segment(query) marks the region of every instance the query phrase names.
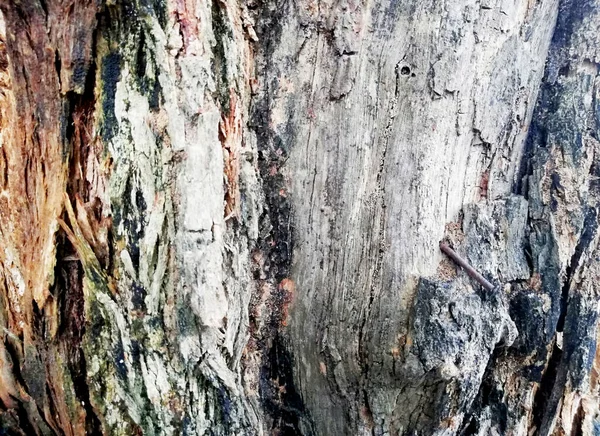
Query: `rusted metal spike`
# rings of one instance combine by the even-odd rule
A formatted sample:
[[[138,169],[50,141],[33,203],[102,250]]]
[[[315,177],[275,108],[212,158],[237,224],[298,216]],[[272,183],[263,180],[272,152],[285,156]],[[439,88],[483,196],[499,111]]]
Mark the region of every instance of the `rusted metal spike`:
[[[442,252],[443,252],[453,260],[457,264],[464,269],[469,276],[474,279],[478,282],[486,289],[490,291],[494,289],[494,285],[490,282],[477,271],[464,259],[460,256],[451,248],[444,242],[440,242],[439,246]]]

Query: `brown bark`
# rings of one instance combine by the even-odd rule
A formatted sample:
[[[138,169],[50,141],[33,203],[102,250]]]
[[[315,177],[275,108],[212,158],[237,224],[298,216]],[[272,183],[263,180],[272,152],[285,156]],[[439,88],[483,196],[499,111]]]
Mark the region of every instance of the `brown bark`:
[[[75,185],[77,180],[69,174],[69,157],[75,148],[81,150],[73,137],[79,133],[78,105],[85,89],[88,70],[92,61],[92,43],[98,5],[94,2],[37,2],[11,3],[1,5],[6,29],[2,39],[2,163],[3,173],[0,211],[2,222],[0,263],[2,274],[2,323],[5,339],[0,346],[3,371],[0,395],[5,406],[7,418],[21,422],[21,431],[81,433],[86,429],[86,412],[79,398],[86,395],[76,386],[85,376],[81,374],[79,344],[83,321],[75,306],[81,305],[80,273],[76,264],[65,262],[55,269],[55,258],[68,255],[61,248],[60,238],[56,238],[59,218],[63,209],[63,194],[69,185]],[[55,275],[66,276],[69,287],[60,289],[61,278]],[[76,319],[70,319],[69,310],[75,310]],[[18,418],[16,411],[21,408],[23,414]]]

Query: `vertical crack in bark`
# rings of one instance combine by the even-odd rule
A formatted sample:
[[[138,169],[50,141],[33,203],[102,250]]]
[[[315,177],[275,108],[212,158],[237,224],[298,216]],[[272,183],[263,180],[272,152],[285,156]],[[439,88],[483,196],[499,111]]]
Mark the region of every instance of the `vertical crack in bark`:
[[[86,210],[81,212],[80,219],[85,220],[89,227],[87,236],[94,245],[93,249],[105,269],[109,269],[112,264],[108,223],[104,222],[99,225],[103,215],[101,200],[96,196],[104,193],[97,191],[101,187],[92,185],[93,179],[90,174],[100,179],[97,167],[90,167],[90,163],[100,161],[103,153],[101,143],[97,137],[92,136],[95,130],[94,109],[96,102],[94,91],[95,86],[96,68],[95,62],[91,62],[85,78],[82,95],[68,90],[66,97],[68,102],[65,106],[67,110],[66,142],[69,146],[68,151],[68,181],[66,189],[68,197],[79,199],[85,203]],[[77,400],[85,411],[85,428],[86,434],[101,432],[101,423],[92,405],[87,378],[87,362],[82,348],[86,327],[83,282],[84,273],[80,263],[75,261],[78,256],[76,249],[63,234],[58,250],[62,257],[57,257],[56,268],[61,270],[62,281],[60,291],[62,299],[61,312],[66,315],[61,321],[58,331],[62,333],[68,359],[67,363]],[[88,30],[92,33],[92,43],[91,56],[95,61],[98,28]],[[62,62],[58,50],[54,61],[60,78]]]
[[[562,356],[562,350],[554,343],[552,346],[544,373],[539,383],[539,387],[533,400],[532,419],[532,424],[536,429],[541,429],[542,425],[548,418],[549,413],[554,414],[556,409],[550,403],[557,378]]]
[[[574,279],[576,272],[582,268],[580,261],[583,253],[587,251],[594,240],[598,227],[596,209],[590,207],[587,211],[583,227],[583,231],[567,268],[562,290],[560,313],[556,327],[556,331],[553,348],[549,358],[547,367],[534,402],[534,422],[542,435],[548,434],[551,429],[552,422],[558,410],[559,404],[563,398],[570,363],[573,356],[573,344],[578,343],[582,338],[577,337],[578,330],[572,331],[564,328],[569,308],[569,304],[573,294],[578,292]],[[559,347],[557,343],[557,336],[560,332],[563,336],[563,342]]]
[[[83,271],[79,262],[77,254],[72,245],[62,233],[57,239],[57,258],[56,273],[57,279],[56,290],[58,294],[61,317],[58,329],[58,337],[62,344],[60,351],[65,360],[76,398],[74,400],[81,405],[84,411],[82,430],[89,434],[98,434],[101,430],[101,424],[91,404],[87,378],[86,360],[81,347],[85,330],[84,298],[83,289]],[[57,385],[55,389],[61,389]]]
[[[386,166],[386,157],[389,144],[390,133],[398,110],[399,88],[400,75],[402,74],[401,68],[401,63],[397,63],[395,70],[395,84],[394,93],[391,99],[388,115],[387,123],[384,132],[383,146],[376,178],[376,185],[378,190],[379,208],[375,209],[374,219],[378,223],[373,227],[378,229],[377,238],[378,248],[373,268],[370,291],[366,309],[358,333],[358,354],[362,368],[361,387],[362,393],[358,396],[363,402],[364,410],[371,422],[373,419],[368,400],[369,368],[368,350],[365,341],[366,329],[374,302],[377,288],[381,286],[380,281],[380,272],[384,254],[385,240],[385,232],[386,228],[385,224],[386,210],[385,198],[386,192],[385,185],[382,181]],[[370,431],[375,432],[374,425]]]

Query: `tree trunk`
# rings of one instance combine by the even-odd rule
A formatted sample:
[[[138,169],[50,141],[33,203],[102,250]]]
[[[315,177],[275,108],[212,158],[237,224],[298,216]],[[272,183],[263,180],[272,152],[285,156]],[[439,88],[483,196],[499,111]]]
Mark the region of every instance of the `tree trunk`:
[[[371,435],[600,435],[598,337],[600,162],[600,0],[313,1],[309,0],[0,0],[0,434]],[[495,285],[485,290],[438,249],[443,239]]]

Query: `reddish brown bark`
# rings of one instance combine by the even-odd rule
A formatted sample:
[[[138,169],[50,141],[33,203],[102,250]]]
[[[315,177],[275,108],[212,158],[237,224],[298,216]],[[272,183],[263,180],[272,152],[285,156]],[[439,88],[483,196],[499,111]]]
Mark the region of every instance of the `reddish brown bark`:
[[[80,273],[78,265],[68,259],[56,268],[56,256],[69,256],[57,236],[58,220],[63,210],[63,196],[69,185],[76,193],[82,169],[69,160],[79,161],[89,148],[89,136],[85,132],[85,108],[82,104],[92,57],[94,32],[98,1],[3,2],[0,6],[6,24],[6,35],[0,43],[0,126],[2,130],[0,196],[0,219],[2,223],[0,234],[0,325],[5,326],[0,345],[0,399],[5,410],[1,417],[27,433],[47,433],[50,429],[70,435],[85,433],[86,411],[76,390],[77,370],[69,363],[80,361],[78,347],[81,330]]]

